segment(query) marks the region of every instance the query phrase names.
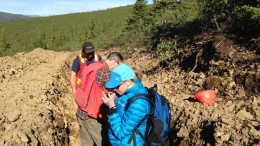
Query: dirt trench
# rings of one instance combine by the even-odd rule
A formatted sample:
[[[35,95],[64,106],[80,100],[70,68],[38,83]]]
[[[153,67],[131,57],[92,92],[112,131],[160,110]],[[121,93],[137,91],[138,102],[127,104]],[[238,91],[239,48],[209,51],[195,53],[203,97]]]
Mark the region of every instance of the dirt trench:
[[[63,70],[67,67],[65,63],[70,53],[68,52],[56,52],[43,50],[38,48],[31,52],[27,53],[19,53],[12,57],[4,57],[0,58],[1,63],[0,70],[1,68],[0,83],[1,81],[0,90],[0,146],[27,145],[76,145],[79,143],[76,134],[77,128],[77,124],[74,118],[76,106],[70,94],[69,84],[67,80],[64,76]]]
[[[76,112],[77,106],[75,103],[72,95],[69,81],[72,61],[79,52],[57,52],[45,50],[37,48],[30,53],[19,53],[12,57],[9,56],[0,58],[1,65],[0,68],[1,73],[0,76],[0,108],[0,146],[27,145],[69,146],[80,146],[79,133],[79,127],[76,118]],[[107,53],[99,52],[102,57],[107,55]]]

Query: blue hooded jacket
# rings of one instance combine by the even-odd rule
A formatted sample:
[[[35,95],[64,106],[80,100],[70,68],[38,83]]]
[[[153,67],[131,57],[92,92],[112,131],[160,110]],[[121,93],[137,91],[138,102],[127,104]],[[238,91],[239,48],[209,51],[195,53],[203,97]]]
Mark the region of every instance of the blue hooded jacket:
[[[149,102],[147,100],[143,99],[138,99],[132,102],[126,111],[125,106],[127,102],[127,100],[137,94],[148,94],[148,92],[139,79],[135,79],[135,85],[127,90],[126,91],[126,92],[115,100],[115,104],[116,106],[117,112],[114,113],[108,116],[110,124],[109,131],[109,136],[110,142],[112,146],[123,146],[130,145],[130,146],[134,145],[132,140],[130,144],[128,144],[128,141],[132,133],[132,131],[146,114],[150,112],[151,106]],[[146,128],[147,122],[147,118],[141,125],[138,129],[142,134],[144,137],[145,135]],[[136,142],[137,146],[141,146],[145,144],[145,142],[140,136],[136,134]]]

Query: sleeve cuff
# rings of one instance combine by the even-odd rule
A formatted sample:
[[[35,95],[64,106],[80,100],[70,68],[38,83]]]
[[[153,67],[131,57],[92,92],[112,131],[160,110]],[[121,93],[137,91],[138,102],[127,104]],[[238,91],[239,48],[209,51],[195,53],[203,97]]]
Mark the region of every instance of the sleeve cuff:
[[[109,108],[108,113],[108,115],[112,115],[112,114],[117,112],[117,110],[115,106],[111,108]]]

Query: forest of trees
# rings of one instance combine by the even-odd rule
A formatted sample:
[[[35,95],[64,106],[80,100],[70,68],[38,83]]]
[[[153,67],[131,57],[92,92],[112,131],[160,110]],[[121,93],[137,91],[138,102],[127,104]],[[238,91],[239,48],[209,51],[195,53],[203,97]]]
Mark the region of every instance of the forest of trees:
[[[114,45],[115,41],[121,32],[121,29],[124,25],[124,20],[131,11],[131,6],[126,6],[117,8],[100,11],[88,12],[54,16],[36,18],[13,21],[5,22],[0,22],[0,56],[13,55],[18,52],[27,52],[32,50],[37,47],[59,51],[65,50],[69,51],[75,50],[79,50],[81,46],[84,41],[92,41],[96,47],[105,47],[108,45]]]
[[[175,53],[180,53],[181,51],[177,46],[180,39],[191,39],[196,34],[203,32],[209,32],[228,33],[236,35],[239,40],[244,41],[259,37],[260,11],[258,0],[252,0],[248,1],[240,0],[154,0],[154,3],[149,6],[145,0],[137,0],[133,6],[127,6],[101,11],[64,15],[30,19],[8,22],[0,22],[1,32],[0,37],[0,56],[13,55],[17,52],[25,51],[29,51],[37,47],[54,50],[78,50],[83,41],[90,41],[94,42],[95,46],[103,48],[114,46],[119,46],[128,51],[138,48],[137,50],[141,52],[150,51],[155,51],[162,57],[168,57],[164,55]]]
[[[192,40],[195,35],[204,32],[224,33],[236,36],[235,39],[241,42],[246,42],[254,38],[258,38],[260,33],[259,29],[260,27],[260,9],[258,0],[245,1],[241,0],[177,0],[155,0],[152,6],[148,7],[145,0],[137,0],[133,8],[133,13],[127,20],[126,31],[134,36],[138,36],[135,40],[130,43],[131,45],[142,46],[146,46],[146,51],[150,51],[156,48],[156,52],[162,57],[180,53],[181,51],[179,47],[177,47],[179,40],[183,39],[186,40]],[[131,40],[127,39],[126,42]]]

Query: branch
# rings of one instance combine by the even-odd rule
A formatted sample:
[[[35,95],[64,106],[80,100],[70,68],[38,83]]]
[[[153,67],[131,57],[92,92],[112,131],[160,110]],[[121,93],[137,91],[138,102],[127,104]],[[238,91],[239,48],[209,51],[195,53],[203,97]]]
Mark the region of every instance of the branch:
[[[201,54],[202,50],[201,48],[200,50],[196,56],[195,65],[191,71],[189,73],[194,71],[194,70],[197,66],[197,62],[199,54]]]
[[[217,44],[215,48],[216,48],[225,40],[220,41],[218,44]]]

